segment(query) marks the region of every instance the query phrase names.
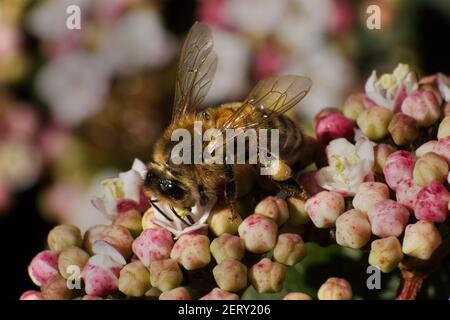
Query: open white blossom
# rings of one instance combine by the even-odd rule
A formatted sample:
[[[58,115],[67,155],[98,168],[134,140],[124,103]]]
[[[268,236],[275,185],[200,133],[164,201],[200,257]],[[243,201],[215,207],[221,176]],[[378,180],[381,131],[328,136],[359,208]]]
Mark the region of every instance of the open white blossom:
[[[36,80],[36,88],[40,96],[48,103],[53,115],[58,122],[68,126],[74,126],[78,124],[86,118],[96,113],[100,109],[109,89],[109,73],[103,61],[97,56],[93,54],[85,52],[77,52],[54,59],[42,68]]]
[[[316,175],[317,183],[323,188],[331,191],[335,191],[345,195],[354,195],[362,182],[373,180],[374,150],[373,152],[374,143],[367,139],[359,139],[354,145],[344,138],[332,140],[326,149],[329,166],[323,168],[318,171]]]
[[[103,189],[103,195],[92,200],[92,204],[102,213],[108,218],[113,219],[122,209],[126,210],[134,207],[136,209],[141,208],[144,204],[141,194],[145,173],[142,175],[146,167],[144,163],[137,159],[135,159],[132,168],[128,171],[120,173],[117,178],[106,179],[101,182]]]
[[[405,97],[418,88],[417,75],[409,69],[409,65],[405,64],[399,64],[392,73],[384,74],[378,78],[376,71],[374,70],[368,79],[365,85],[365,92],[367,96],[377,104],[392,111],[396,111],[396,109],[400,107],[401,103]]]

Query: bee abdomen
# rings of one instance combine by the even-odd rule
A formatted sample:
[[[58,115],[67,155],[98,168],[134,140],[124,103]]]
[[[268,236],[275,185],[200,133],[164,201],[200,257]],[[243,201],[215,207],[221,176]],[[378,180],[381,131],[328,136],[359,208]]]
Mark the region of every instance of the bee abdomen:
[[[279,150],[280,158],[284,161],[289,165],[294,164],[298,159],[300,151],[302,144],[302,134],[300,130],[296,124],[288,117],[282,114],[280,114],[271,121],[271,127],[279,130]]]

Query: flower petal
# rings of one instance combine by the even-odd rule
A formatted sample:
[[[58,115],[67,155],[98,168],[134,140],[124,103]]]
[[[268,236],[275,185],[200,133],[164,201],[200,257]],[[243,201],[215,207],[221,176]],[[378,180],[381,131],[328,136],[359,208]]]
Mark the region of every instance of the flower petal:
[[[372,167],[374,163],[374,147],[376,144],[366,138],[361,138],[356,141],[355,147],[355,151],[359,158],[360,159],[369,161],[370,166]]]
[[[136,201],[138,203],[140,199],[140,188],[141,190],[143,180],[142,180],[141,176],[137,171],[133,170],[129,170],[129,171],[122,173],[119,174],[119,178],[121,179],[123,187],[124,198]]]
[[[131,169],[138,172],[143,181],[144,180],[148,170],[146,165],[140,160],[136,158],[135,158]]]
[[[331,141],[327,147],[326,150],[328,161],[330,162],[331,157],[335,155],[341,156],[345,157],[353,153],[354,153],[355,149],[354,145],[344,138],[339,138]]]

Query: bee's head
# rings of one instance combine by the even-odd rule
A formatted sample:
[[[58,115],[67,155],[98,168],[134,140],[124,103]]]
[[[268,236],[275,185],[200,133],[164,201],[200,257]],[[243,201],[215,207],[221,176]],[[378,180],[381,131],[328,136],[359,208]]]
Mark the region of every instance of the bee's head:
[[[174,174],[167,169],[155,163],[150,163],[149,165],[144,184],[147,196],[152,196],[169,202],[179,207],[190,207],[195,205],[195,200],[194,195],[191,191],[191,186],[184,183]]]

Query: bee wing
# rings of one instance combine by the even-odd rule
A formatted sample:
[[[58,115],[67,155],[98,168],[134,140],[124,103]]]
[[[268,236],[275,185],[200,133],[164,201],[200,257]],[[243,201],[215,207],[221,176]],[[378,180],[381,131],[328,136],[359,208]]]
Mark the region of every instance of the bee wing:
[[[258,127],[263,125],[271,120],[271,118],[281,113],[285,113],[301,101],[311,88],[312,82],[309,78],[292,75],[288,75],[278,77],[265,79],[258,82],[243,103],[223,124],[223,129],[233,129],[240,128],[245,129]],[[263,111],[266,115],[260,122],[254,122],[254,119],[259,119],[262,117],[254,117],[253,114]]]
[[[196,112],[197,107],[201,104],[210,88],[217,66],[217,56],[213,49],[213,42],[210,29],[206,24],[196,22],[190,30],[185,41],[181,51],[180,61],[178,67],[172,121],[180,119],[187,113]]]
[[[227,137],[220,146],[220,141],[211,144],[208,151],[217,150],[223,150],[227,143],[244,133],[246,129],[262,127],[278,114],[286,112],[299,103],[310,90],[312,83],[310,79],[305,77],[292,75],[286,75],[259,81],[240,107],[222,124],[220,129],[224,134],[227,129],[243,129],[237,130],[235,134]],[[266,115],[263,119],[258,113],[262,111]]]

